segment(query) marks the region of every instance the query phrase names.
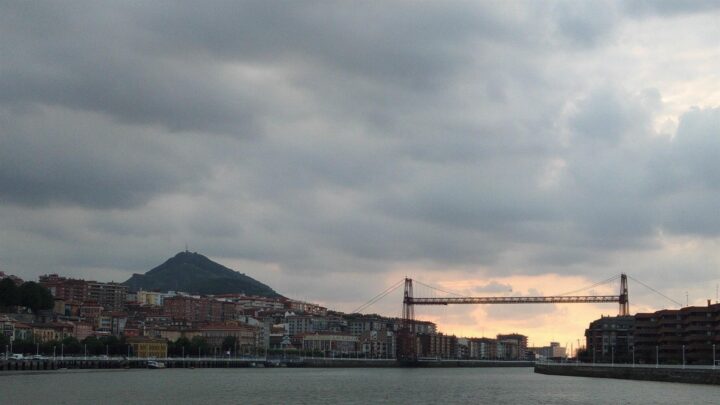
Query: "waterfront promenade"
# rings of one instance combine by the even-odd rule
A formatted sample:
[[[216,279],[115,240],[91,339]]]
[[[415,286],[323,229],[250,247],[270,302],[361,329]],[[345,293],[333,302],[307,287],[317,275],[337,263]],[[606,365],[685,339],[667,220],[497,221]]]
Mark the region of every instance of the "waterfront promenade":
[[[0,360],[0,371],[19,371],[73,369],[104,369],[147,368],[149,359],[164,363],[167,368],[249,368],[253,367],[338,368],[377,368],[404,367],[397,360],[389,359],[324,358],[318,357],[268,358],[264,357],[246,358],[215,358],[211,357],[203,358],[133,358],[117,357],[105,359],[78,357],[57,358]],[[420,360],[412,366],[428,368],[455,367],[532,367],[533,362],[525,361],[450,360],[441,360]]]
[[[549,375],[622,379],[649,381],[672,382],[699,384],[709,384],[720,385],[720,367],[709,365],[680,365],[641,364],[580,363],[547,363],[537,362],[534,367],[535,373]]]

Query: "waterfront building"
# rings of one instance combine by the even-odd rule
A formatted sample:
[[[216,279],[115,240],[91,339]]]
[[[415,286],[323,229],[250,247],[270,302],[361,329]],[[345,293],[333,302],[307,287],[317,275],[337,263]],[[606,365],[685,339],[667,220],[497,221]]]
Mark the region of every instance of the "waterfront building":
[[[16,322],[8,317],[4,316],[0,318],[0,335],[7,337],[11,341],[13,341],[15,337],[15,326]]]
[[[603,317],[591,323],[585,333],[587,351],[585,355],[584,361],[593,362],[611,363],[612,362],[624,363],[632,361],[632,353],[635,344],[634,335],[634,331],[636,319],[634,316],[610,316]]]
[[[446,359],[457,358],[457,337],[453,335],[452,336],[441,333],[432,334],[422,333],[417,335],[417,343],[416,345],[418,357],[441,358]]]
[[[22,340],[27,341],[33,339],[33,329],[30,324],[19,322],[14,323],[14,340]]]
[[[498,357],[507,360],[527,360],[527,343],[528,339],[527,336],[515,333],[509,334],[501,334],[497,335],[498,349]]]
[[[635,315],[635,351],[636,361],[644,363],[681,364],[684,360],[686,364],[712,364],[715,346],[720,346],[720,304],[711,304],[709,300],[707,306],[691,306],[676,310],[663,310],[652,313],[639,313]]]
[[[493,360],[497,359],[497,342],[495,339],[482,337],[484,338],[473,338],[469,339],[468,344],[469,357],[472,359]]]
[[[69,323],[58,323],[34,324],[30,325],[32,329],[32,338],[35,342],[42,343],[52,341],[59,341],[67,337],[72,337],[74,334],[74,326]]]
[[[358,352],[359,337],[348,334],[332,333],[325,333],[315,332],[317,333],[302,335],[302,349],[308,351],[319,351],[325,353],[330,356],[349,355],[354,355]]]
[[[550,342],[550,346],[536,347],[529,347],[528,352],[533,354],[536,359],[550,359],[559,360],[567,357],[567,352],[565,347],[560,346],[560,342]]]
[[[370,330],[362,333],[359,338],[360,350],[364,355],[365,357],[374,358],[396,358],[396,336],[395,332],[385,329],[381,330]]]
[[[164,339],[160,339],[142,336],[140,337],[130,337],[125,341],[132,347],[132,355],[136,357],[147,358],[167,358],[167,341]]]
[[[260,328],[235,321],[229,321],[221,323],[212,323],[198,327],[199,336],[203,337],[208,345],[214,350],[219,351],[226,337],[235,337],[236,345],[235,351],[252,350],[258,347],[260,340]]]

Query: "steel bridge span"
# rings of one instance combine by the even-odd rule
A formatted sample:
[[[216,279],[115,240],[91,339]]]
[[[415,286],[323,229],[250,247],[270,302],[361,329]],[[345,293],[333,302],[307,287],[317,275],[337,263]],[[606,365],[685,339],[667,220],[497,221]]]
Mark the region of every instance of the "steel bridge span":
[[[415,345],[416,341],[416,335],[414,315],[414,306],[419,305],[435,305],[468,304],[516,304],[571,303],[610,303],[617,302],[619,306],[618,316],[629,316],[629,300],[626,274],[621,274],[620,279],[619,295],[588,295],[576,296],[570,295],[523,297],[442,297],[438,298],[414,297],[413,292],[413,279],[405,278],[403,302],[403,312],[402,327],[399,334],[400,348],[398,354],[399,360],[417,361]]]

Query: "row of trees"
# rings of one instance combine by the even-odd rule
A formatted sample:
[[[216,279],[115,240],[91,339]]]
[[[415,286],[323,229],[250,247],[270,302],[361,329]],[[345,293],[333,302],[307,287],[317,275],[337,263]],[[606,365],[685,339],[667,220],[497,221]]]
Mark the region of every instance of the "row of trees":
[[[26,282],[18,286],[10,278],[6,278],[0,281],[0,307],[23,306],[29,308],[34,312],[41,310],[53,308],[54,302],[52,295],[49,290],[34,282]]]
[[[105,355],[127,355],[129,351],[129,345],[124,337],[107,336],[101,337],[90,336],[80,341],[73,337],[68,337],[58,341],[54,340],[42,343],[35,342],[31,340],[15,340],[12,344],[13,353],[50,355],[54,353],[59,356],[61,352],[67,355],[86,355],[90,356]],[[199,353],[203,355],[212,355],[212,349],[204,338],[197,336],[190,339],[182,337],[175,341],[168,343],[168,355],[172,357],[189,356],[195,356]],[[223,350],[235,351],[235,337],[227,337],[223,343]],[[10,347],[10,337],[0,335],[0,350],[4,351],[6,346]]]
[[[123,338],[118,339],[116,336],[98,337],[91,336],[80,341],[74,337],[68,337],[61,340],[55,340],[42,343],[36,342],[32,340],[15,340],[12,344],[12,349],[13,353],[50,355],[55,354],[59,356],[61,352],[67,355],[85,355],[86,352],[88,356],[105,355],[125,355],[128,351],[128,345]],[[0,342],[3,352],[6,346],[10,346],[10,341],[8,337],[2,335]]]

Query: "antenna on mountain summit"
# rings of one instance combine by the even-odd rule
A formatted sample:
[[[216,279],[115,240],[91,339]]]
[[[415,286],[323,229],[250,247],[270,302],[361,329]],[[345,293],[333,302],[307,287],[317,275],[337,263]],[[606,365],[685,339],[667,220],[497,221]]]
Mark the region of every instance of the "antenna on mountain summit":
[[[187,241],[185,244],[185,252],[187,253],[189,252],[188,247]]]

